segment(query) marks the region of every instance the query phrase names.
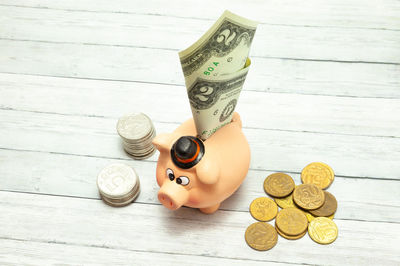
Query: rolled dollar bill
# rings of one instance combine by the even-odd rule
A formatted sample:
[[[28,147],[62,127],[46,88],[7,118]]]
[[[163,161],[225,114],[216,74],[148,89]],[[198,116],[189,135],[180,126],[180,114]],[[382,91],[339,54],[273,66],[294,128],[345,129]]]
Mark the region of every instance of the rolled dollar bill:
[[[233,113],[235,108],[250,65],[250,61],[248,57],[251,44],[254,37],[258,22],[252,21],[234,14],[226,10],[222,15],[206,33],[201,38],[188,48],[179,53],[180,60],[185,78],[185,82],[196,127],[198,136],[204,140],[209,137],[220,128],[231,121]]]

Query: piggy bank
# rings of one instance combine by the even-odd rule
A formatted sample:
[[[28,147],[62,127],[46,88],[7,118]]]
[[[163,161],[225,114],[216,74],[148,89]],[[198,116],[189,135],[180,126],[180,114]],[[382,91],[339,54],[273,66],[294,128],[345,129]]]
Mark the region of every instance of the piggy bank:
[[[242,131],[242,123],[238,113],[234,113],[232,121],[218,130],[210,137],[205,142],[196,137],[196,128],[192,118],[181,124],[173,133],[157,135],[152,142],[160,153],[157,165],[156,174],[157,183],[160,187],[158,194],[159,201],[168,209],[175,210],[183,206],[198,208],[205,213],[212,213],[217,210],[222,202],[236,191],[246,177],[250,162],[250,150],[249,145]]]

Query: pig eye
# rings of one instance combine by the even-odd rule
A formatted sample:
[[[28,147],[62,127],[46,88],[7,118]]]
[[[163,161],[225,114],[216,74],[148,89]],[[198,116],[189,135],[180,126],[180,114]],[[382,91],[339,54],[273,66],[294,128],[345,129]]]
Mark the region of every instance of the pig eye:
[[[176,181],[177,184],[180,184],[184,186],[188,185],[190,181],[188,177],[184,176],[181,176],[177,178]]]
[[[175,178],[173,171],[169,168],[168,168],[166,172],[168,177],[172,182]]]

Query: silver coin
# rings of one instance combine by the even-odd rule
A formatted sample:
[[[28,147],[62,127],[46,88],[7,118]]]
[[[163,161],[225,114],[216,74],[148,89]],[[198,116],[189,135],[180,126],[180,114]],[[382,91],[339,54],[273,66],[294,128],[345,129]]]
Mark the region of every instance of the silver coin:
[[[137,185],[128,193],[122,197],[118,197],[114,198],[113,197],[109,197],[100,191],[99,191],[101,196],[105,198],[111,202],[124,202],[132,198],[137,192],[140,188],[140,184],[139,186],[137,182]]]
[[[154,146],[150,146],[142,148],[133,148],[128,146],[124,146],[124,149],[134,153],[147,153],[154,149],[156,148]]]
[[[131,144],[133,143],[129,143],[122,141],[124,149],[131,153],[143,153],[143,154],[147,153],[155,148],[152,142],[139,143]]]
[[[102,197],[103,201],[107,204],[113,207],[122,207],[128,205],[134,201],[136,199],[140,192],[140,188],[135,195],[125,201],[115,201],[110,199],[103,196]]]
[[[108,166],[101,171],[98,176],[97,181],[97,185],[100,192],[103,195],[110,198],[121,198],[125,196],[131,192],[135,187],[137,183],[138,177],[134,170],[130,167],[124,164],[119,163],[115,163]]]
[[[156,149],[154,148],[149,152],[145,154],[137,154],[129,150],[125,150],[130,156],[137,160],[140,160],[145,159],[150,157],[155,153]]]
[[[152,141],[156,135],[155,132],[154,132],[145,137],[146,138],[131,140],[133,139],[127,139],[121,138],[123,142],[127,144],[138,145],[151,145],[152,143]]]
[[[155,134],[155,132],[153,131],[151,132],[150,132],[145,136],[143,138],[137,139],[130,139],[122,138],[122,140],[128,143],[135,143],[148,142],[154,138]]]
[[[150,151],[146,153],[137,153],[127,150],[125,150],[129,155],[134,157],[136,159],[145,159],[151,156],[154,152],[153,150]]]
[[[118,120],[117,127],[117,131],[120,136],[125,139],[130,140],[134,140],[141,139],[147,136],[151,132],[153,127],[151,121],[149,117],[142,113],[136,113],[134,114],[126,115],[122,117]]]
[[[152,142],[136,143],[131,143],[123,141],[124,142],[122,142],[124,146],[135,148],[144,148],[153,146],[152,143]]]
[[[101,197],[104,202],[109,205],[115,207],[120,207],[125,206],[129,204],[135,200],[138,196],[140,192],[140,184],[139,179],[138,179],[135,186],[131,192],[130,192],[125,196],[121,198],[112,198],[108,197],[100,192]]]
[[[133,148],[129,146],[124,146],[124,149],[127,150],[128,150],[135,153],[146,153],[153,149],[155,148],[152,146],[145,147],[143,148],[139,148],[135,147]]]

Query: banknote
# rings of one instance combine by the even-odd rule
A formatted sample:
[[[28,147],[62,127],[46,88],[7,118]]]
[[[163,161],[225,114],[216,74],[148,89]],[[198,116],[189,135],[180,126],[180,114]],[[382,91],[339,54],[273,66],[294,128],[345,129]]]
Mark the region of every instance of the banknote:
[[[220,128],[231,121],[236,105],[250,65],[250,59],[248,58],[250,47],[256,31],[257,22],[243,18],[226,10],[222,15],[206,33],[201,38],[188,48],[180,52],[179,55],[185,79],[186,86],[194,120],[196,125],[198,136],[204,140],[209,137]]]

